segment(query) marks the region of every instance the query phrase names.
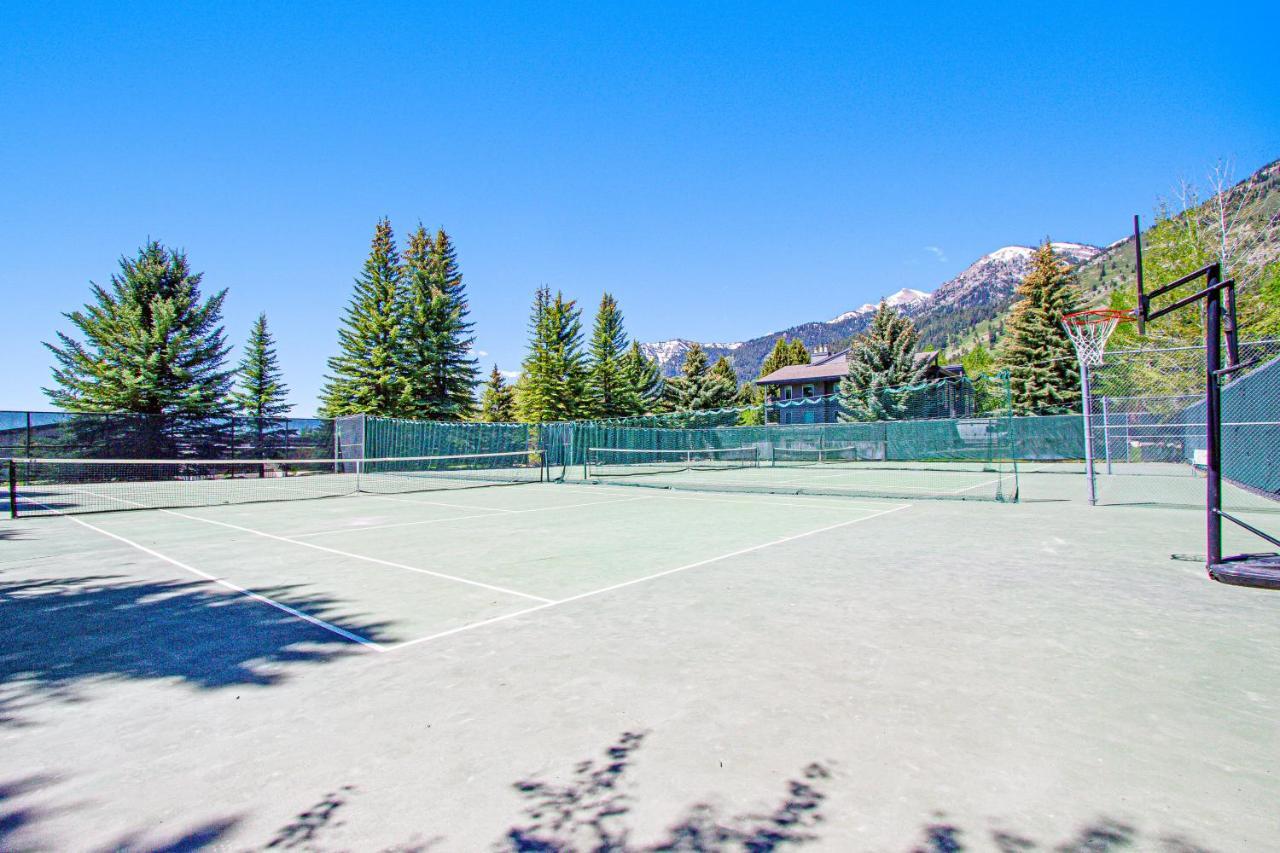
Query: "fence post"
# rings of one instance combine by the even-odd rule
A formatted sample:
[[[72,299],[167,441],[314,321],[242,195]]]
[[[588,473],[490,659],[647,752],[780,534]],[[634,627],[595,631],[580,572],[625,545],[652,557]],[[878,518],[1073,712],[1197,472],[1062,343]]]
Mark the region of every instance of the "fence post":
[[[1104,451],[1106,466],[1106,471],[1108,475],[1113,474],[1110,450],[1109,429],[1108,406],[1108,396],[1102,396],[1102,433],[1104,444]]]
[[[10,458],[7,465],[8,473],[8,486],[10,518],[17,519],[17,468],[15,460]]]

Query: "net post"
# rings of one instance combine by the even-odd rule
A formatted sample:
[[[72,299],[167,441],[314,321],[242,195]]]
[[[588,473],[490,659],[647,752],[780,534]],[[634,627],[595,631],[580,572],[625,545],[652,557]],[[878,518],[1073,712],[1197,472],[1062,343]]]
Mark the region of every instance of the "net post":
[[[8,490],[10,518],[15,520],[18,516],[17,511],[17,470],[16,461],[11,458],[7,460]]]

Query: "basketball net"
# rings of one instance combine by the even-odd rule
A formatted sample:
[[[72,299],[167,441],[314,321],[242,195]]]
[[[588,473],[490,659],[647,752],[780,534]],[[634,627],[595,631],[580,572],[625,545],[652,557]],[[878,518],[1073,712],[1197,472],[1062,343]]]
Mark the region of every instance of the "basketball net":
[[[1071,339],[1081,366],[1099,366],[1103,364],[1105,348],[1107,341],[1118,324],[1134,320],[1131,312],[1113,309],[1092,309],[1064,315],[1062,321],[1063,326]]]

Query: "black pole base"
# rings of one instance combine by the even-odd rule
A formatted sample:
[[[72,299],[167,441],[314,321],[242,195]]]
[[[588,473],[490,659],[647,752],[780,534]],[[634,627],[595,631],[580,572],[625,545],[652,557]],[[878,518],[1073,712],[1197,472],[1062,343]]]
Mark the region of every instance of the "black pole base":
[[[1220,562],[1208,565],[1208,573],[1213,580],[1227,584],[1248,587],[1280,590],[1280,554],[1243,554],[1225,558]]]

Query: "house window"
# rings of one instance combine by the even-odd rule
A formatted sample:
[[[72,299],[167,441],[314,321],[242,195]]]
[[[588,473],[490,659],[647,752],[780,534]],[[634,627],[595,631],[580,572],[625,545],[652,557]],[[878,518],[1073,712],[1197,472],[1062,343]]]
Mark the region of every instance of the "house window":
[[[813,384],[808,384],[803,386],[802,393],[805,398],[810,398],[815,396],[815,388]]]
[[[783,388],[783,400],[791,400],[793,396],[793,390],[791,386],[787,386]]]

